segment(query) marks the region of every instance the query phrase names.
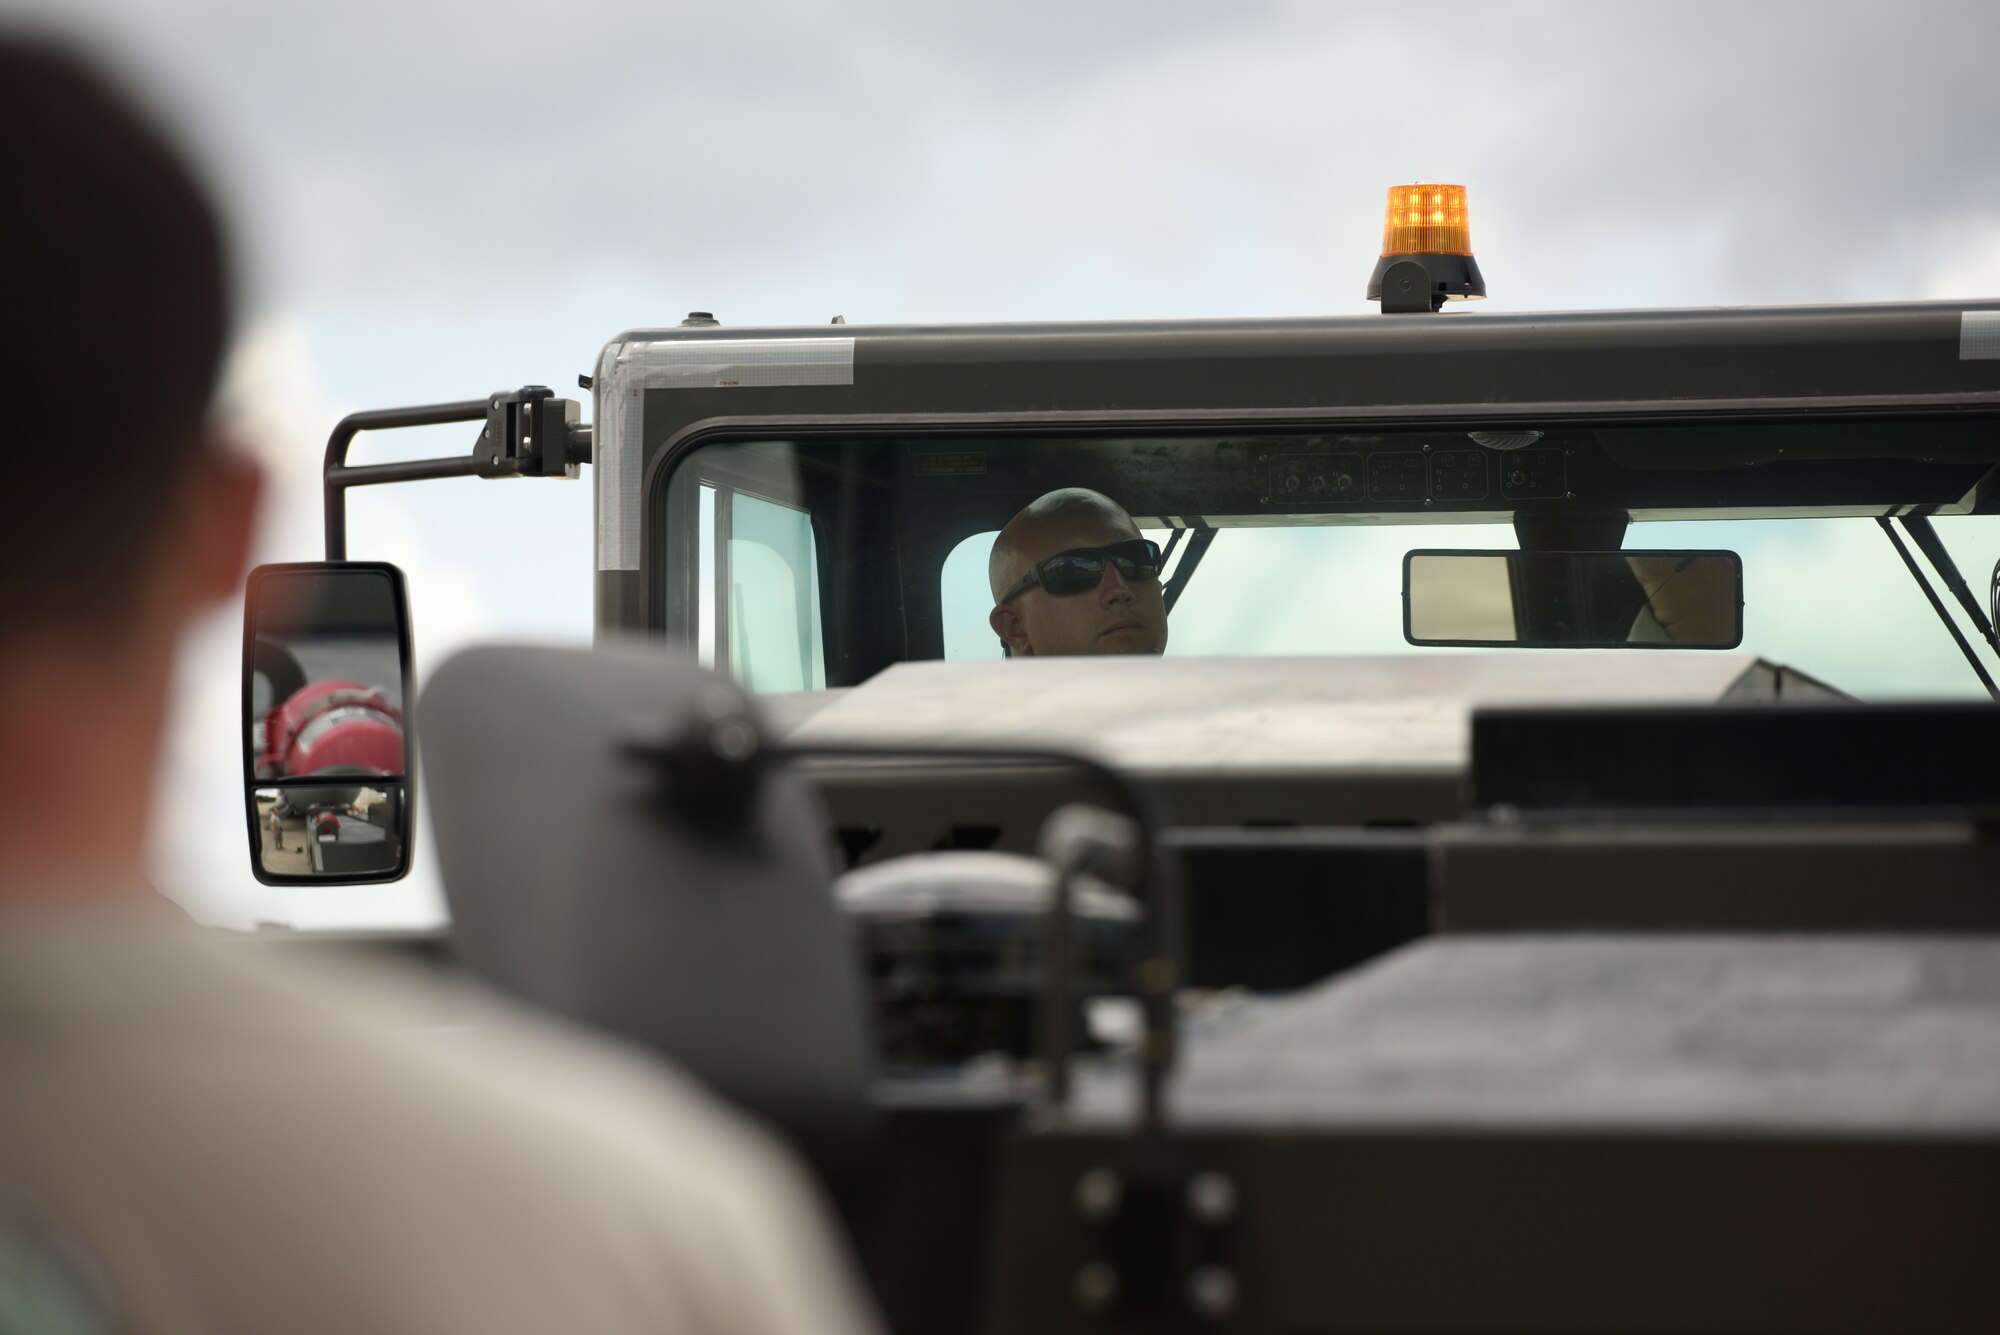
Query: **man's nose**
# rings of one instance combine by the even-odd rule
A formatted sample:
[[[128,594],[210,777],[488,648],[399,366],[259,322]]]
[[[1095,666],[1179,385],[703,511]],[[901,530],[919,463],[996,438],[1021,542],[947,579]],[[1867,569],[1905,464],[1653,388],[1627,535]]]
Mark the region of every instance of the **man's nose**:
[[[1108,605],[1113,603],[1134,601],[1135,596],[1131,588],[1119,571],[1115,563],[1107,561],[1104,574],[1101,578],[1098,591],[1101,600]]]

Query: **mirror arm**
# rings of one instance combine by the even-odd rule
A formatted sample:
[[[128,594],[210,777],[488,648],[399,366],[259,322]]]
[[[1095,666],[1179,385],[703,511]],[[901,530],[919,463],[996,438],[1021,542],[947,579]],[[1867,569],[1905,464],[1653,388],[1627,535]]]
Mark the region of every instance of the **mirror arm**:
[[[1988,644],[2000,653],[2000,640],[1996,640],[1995,628],[1973,594],[1927,515],[1915,513],[1901,516],[1901,524],[1923,553],[1945,585],[1966,611],[1971,622]]]
[[[1907,568],[1977,676],[1993,698],[2000,701],[2000,692],[1932,586],[1886,516],[1877,516],[1876,521],[1895,548]]]
[[[323,472],[326,560],[341,561],[347,559],[345,493],[351,487],[464,476],[491,478],[526,476],[577,477],[580,464],[591,461],[591,428],[577,420],[579,409],[575,401],[556,398],[547,387],[530,385],[474,400],[352,413],[337,424],[326,447]],[[482,432],[467,455],[362,466],[348,466],[346,454],[360,432],[458,423],[485,422]]]

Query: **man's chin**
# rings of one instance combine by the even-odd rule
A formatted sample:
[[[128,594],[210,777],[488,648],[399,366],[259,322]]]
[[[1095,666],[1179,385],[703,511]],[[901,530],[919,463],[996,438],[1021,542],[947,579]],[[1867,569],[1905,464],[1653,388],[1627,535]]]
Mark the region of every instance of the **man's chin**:
[[[1143,626],[1134,626],[1105,632],[1095,643],[1094,652],[1100,655],[1156,655],[1163,652],[1164,646],[1158,642],[1152,632]]]

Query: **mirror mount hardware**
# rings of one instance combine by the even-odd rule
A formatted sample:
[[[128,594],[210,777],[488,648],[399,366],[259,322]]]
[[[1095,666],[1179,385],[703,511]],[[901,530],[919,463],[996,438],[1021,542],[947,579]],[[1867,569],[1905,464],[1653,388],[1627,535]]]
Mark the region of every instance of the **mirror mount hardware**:
[[[2000,691],[1929,581],[1900,537],[1887,516],[1877,516],[1876,521],[1887,537],[1964,657],[1990,695],[2000,701]]]
[[[326,553],[328,561],[346,560],[346,491],[352,487],[466,476],[492,479],[522,476],[576,478],[581,464],[591,462],[592,428],[578,420],[580,406],[573,400],[556,398],[548,387],[532,385],[491,394],[484,399],[359,412],[343,418],[328,440],[323,471]],[[362,432],[459,423],[483,422],[481,432],[467,455],[352,466],[346,460],[353,439]]]
[[[1614,551],[1621,548],[1629,523],[1629,515],[1623,511],[1579,512],[1544,510],[1517,510],[1512,524],[1521,551]]]

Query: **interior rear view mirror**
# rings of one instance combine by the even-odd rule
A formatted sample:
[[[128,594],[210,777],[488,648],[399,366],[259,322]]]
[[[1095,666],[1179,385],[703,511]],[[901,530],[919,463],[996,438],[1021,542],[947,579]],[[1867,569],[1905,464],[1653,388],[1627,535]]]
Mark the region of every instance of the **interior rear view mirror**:
[[[1417,550],[1407,553],[1404,564],[1404,636],[1409,643],[1423,646],[1578,648],[1734,648],[1742,641],[1742,566],[1738,554],[1727,551],[1604,551],[1556,552]]]
[[[322,885],[396,880],[407,873],[413,824],[414,752],[406,714],[411,689],[409,620],[403,574],[392,564],[345,562],[266,565],[250,573],[246,597],[243,675],[245,789],[253,872],[262,883]]]

